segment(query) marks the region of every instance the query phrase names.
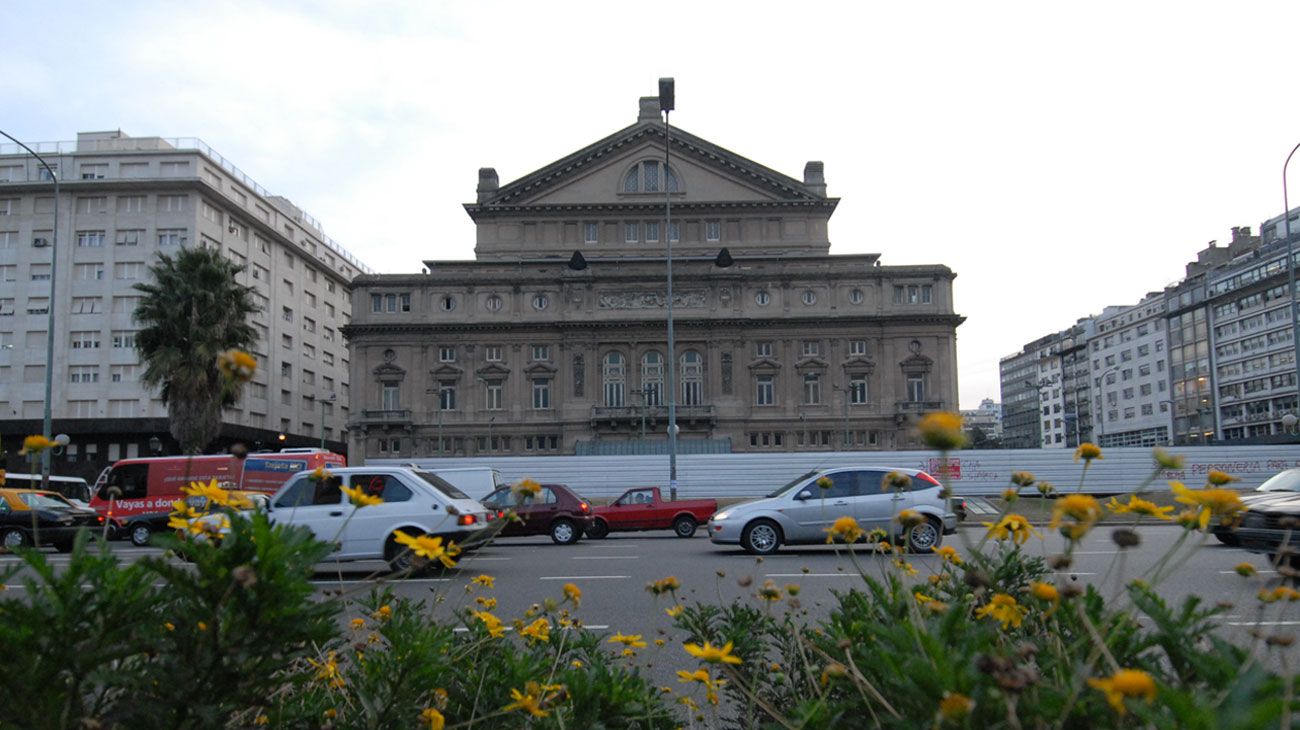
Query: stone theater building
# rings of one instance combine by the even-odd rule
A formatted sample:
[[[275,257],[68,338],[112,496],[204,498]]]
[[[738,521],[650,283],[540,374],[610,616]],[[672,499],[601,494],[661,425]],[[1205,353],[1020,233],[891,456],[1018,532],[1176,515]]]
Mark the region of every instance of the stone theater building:
[[[344,331],[350,342],[353,409],[349,423],[350,457],[665,453],[668,398],[676,397],[680,453],[895,449],[915,446],[914,425],[921,413],[957,407],[955,329],[964,319],[954,313],[951,269],[941,265],[883,266],[878,254],[831,255],[828,225],[839,199],[828,197],[822,162],[808,162],[799,181],[674,127],[666,132],[656,97],[645,97],[636,123],[504,186],[493,168],[480,169],[476,201],[465,206],[477,229],[475,260],[427,261],[421,274],[360,275],[354,282],[353,319]],[[667,242],[671,241],[675,351],[667,352]],[[675,368],[676,392],[669,392],[668,369]]]

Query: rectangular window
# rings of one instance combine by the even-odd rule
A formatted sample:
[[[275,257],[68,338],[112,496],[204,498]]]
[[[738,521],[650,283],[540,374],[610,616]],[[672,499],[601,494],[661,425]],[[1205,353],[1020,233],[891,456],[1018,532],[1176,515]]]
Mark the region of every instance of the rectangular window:
[[[639,241],[640,233],[639,229],[640,227],[639,223],[633,222],[627,222],[625,225],[625,243],[636,243]]]
[[[755,406],[770,406],[775,404],[774,395],[774,376],[770,375],[757,375],[756,380]]]
[[[160,164],[160,171],[162,176],[167,177],[180,177],[189,175],[189,161],[162,161]]]
[[[142,277],[144,270],[144,262],[122,262],[114,264],[114,278],[117,280],[137,280]]]
[[[808,373],[804,375],[803,384],[803,401],[805,405],[816,405],[821,403],[821,390],[820,375],[813,373]]]
[[[30,279],[33,281],[48,281],[51,277],[51,264],[31,264],[29,268],[30,272]]]
[[[866,340],[853,340],[849,342],[849,356],[866,356]]]
[[[812,357],[820,355],[820,341],[806,340],[802,342],[802,355],[805,357]]]
[[[68,400],[68,407],[71,417],[76,418],[92,418],[96,416],[96,410],[97,401],[93,400]]]
[[[17,275],[17,265],[0,265],[0,281],[9,282],[16,281]]]
[[[203,219],[213,223],[219,226],[222,222],[223,218],[222,212],[214,206],[205,201],[201,201],[201,212]]]
[[[168,212],[184,212],[186,208],[187,195],[159,195],[157,199],[157,209],[159,213]]]
[[[455,363],[456,349],[454,346],[441,346],[439,349],[439,362],[448,363]]]
[[[137,376],[138,366],[131,364],[126,365],[113,365],[110,369],[110,382],[117,383],[128,382],[137,382]]]
[[[549,345],[534,345],[531,347],[532,355],[532,360],[537,361],[549,361]]]
[[[851,405],[865,405],[867,402],[867,383],[865,377],[861,376],[855,376],[849,380],[849,396]]]
[[[117,213],[139,213],[143,211],[144,205],[146,200],[146,196],[140,195],[133,195],[129,196],[118,196],[116,201]]]
[[[400,409],[400,386],[396,383],[384,383],[381,388],[381,407],[385,410],[396,410]]]
[[[73,366],[69,368],[69,382],[81,384],[90,383],[97,383],[99,380],[99,375],[98,366],[91,365],[87,366]]]
[[[439,386],[439,410],[451,411],[456,409],[456,386],[454,382],[442,382]]]
[[[133,400],[117,399],[109,400],[109,416],[117,418],[132,418],[137,416],[137,401]]]
[[[923,402],[925,399],[925,379],[923,374],[909,374],[906,381],[907,397],[909,402]]]
[[[138,246],[140,239],[143,235],[144,231],[136,229],[131,229],[127,230],[117,230],[115,237],[115,245],[120,246]]]
[[[588,244],[596,244],[599,240],[599,224],[595,222],[587,222],[583,224],[584,230],[584,242]]]
[[[80,197],[76,198],[75,207],[75,212],[80,215],[107,213],[107,197],[103,196],[94,196],[92,197]]]
[[[773,344],[770,340],[756,343],[756,357],[773,357]]]
[[[72,297],[71,314],[94,314],[102,312],[102,297]]]
[[[721,235],[721,226],[720,221],[714,220],[706,221],[705,227],[706,229],[706,241],[711,242],[715,242],[720,241]]]
[[[532,380],[532,401],[533,409],[538,410],[547,410],[551,408],[550,388],[551,382],[549,378],[540,378]]]
[[[680,241],[680,222],[671,222],[668,227],[668,234],[670,242],[676,243]]]
[[[141,298],[137,296],[114,296],[112,302],[112,312],[120,314],[133,314],[138,306]]]
[[[28,297],[26,311],[29,314],[39,314],[43,315],[49,313],[49,297]]]
[[[303,330],[312,333],[316,332],[316,323],[314,319],[307,317],[303,317]]]
[[[98,349],[100,346],[100,337],[98,331],[73,331],[70,335],[70,343],[72,349]]]
[[[484,347],[485,359],[488,362],[502,362],[502,347],[498,345],[488,345]]]
[[[503,382],[500,380],[489,380],[485,382],[485,408],[488,410],[501,410],[503,401]]]
[[[108,171],[108,163],[83,163],[79,166],[80,170],[80,178],[83,180],[94,180],[106,178]]]
[[[158,229],[157,233],[158,239],[158,245],[161,247],[167,247],[183,245],[187,242],[187,229]]]
[[[294,313],[291,308],[286,306],[282,306],[282,320],[286,322],[292,322],[294,318]]]
[[[77,247],[102,247],[105,242],[105,232],[101,230],[89,230],[85,231],[77,231]]]
[[[647,222],[645,225],[645,240],[648,242],[658,242],[659,238],[659,222]]]

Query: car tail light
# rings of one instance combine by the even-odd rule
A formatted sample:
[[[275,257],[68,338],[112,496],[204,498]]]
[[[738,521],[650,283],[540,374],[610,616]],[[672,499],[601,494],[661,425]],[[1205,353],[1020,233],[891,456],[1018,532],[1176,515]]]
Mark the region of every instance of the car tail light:
[[[584,501],[579,504],[581,514],[589,514],[591,510],[590,505]]]
[[[457,520],[457,524],[462,526],[473,525],[476,521],[475,515],[469,514],[461,514]]]
[[[505,511],[503,510],[498,510],[495,516],[499,519],[503,519],[505,515]]]
[[[932,476],[922,471],[917,473],[915,477],[917,479],[925,482],[933,486],[938,487],[942,486],[940,482]]]
[[[104,523],[104,516],[102,515],[97,515],[97,522],[100,524]]]

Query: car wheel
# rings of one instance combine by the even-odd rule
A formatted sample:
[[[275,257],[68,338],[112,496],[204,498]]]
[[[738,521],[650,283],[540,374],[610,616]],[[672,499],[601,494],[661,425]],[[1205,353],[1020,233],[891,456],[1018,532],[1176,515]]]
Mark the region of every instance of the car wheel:
[[[1228,531],[1216,531],[1214,534],[1217,539],[1223,544],[1230,547],[1238,547],[1240,543],[1238,538],[1235,533]]]
[[[942,543],[943,530],[938,521],[931,517],[927,517],[924,521],[910,529],[907,534],[907,548],[914,553],[930,553]]]
[[[152,536],[152,531],[148,525],[140,524],[129,527],[129,538],[133,545],[140,547],[146,546],[150,543]]]
[[[391,535],[385,545],[384,558],[388,564],[391,572],[414,575],[418,572],[416,568],[417,563],[415,554],[409,549],[397,543]]]
[[[585,530],[586,537],[590,539],[604,539],[609,533],[608,524],[603,520],[598,520],[594,521],[590,527]]]
[[[552,523],[550,530],[550,534],[553,541],[557,544],[565,545],[577,542],[580,536],[580,532],[574,523],[570,519],[561,518]]]
[[[765,519],[761,519],[747,525],[741,536],[741,543],[745,550],[752,554],[761,555],[768,555],[776,552],[782,542],[782,535],[779,526],[774,522]]]
[[[68,553],[72,552],[74,544],[72,541],[64,541],[56,543],[53,545],[57,552],[62,553]]]
[[[697,528],[698,524],[693,517],[687,515],[683,515],[676,518],[673,522],[673,530],[676,536],[683,538],[689,538],[693,536]]]
[[[16,548],[28,546],[29,542],[25,533],[18,529],[9,529],[0,534],[0,545],[9,550]]]

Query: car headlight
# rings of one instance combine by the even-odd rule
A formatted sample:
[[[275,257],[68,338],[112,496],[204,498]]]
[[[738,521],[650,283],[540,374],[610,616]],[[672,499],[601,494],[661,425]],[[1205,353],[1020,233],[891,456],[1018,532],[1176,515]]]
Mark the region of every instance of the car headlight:
[[[713,521],[722,521],[726,519],[731,515],[730,511],[725,510],[715,513],[712,518]]]

